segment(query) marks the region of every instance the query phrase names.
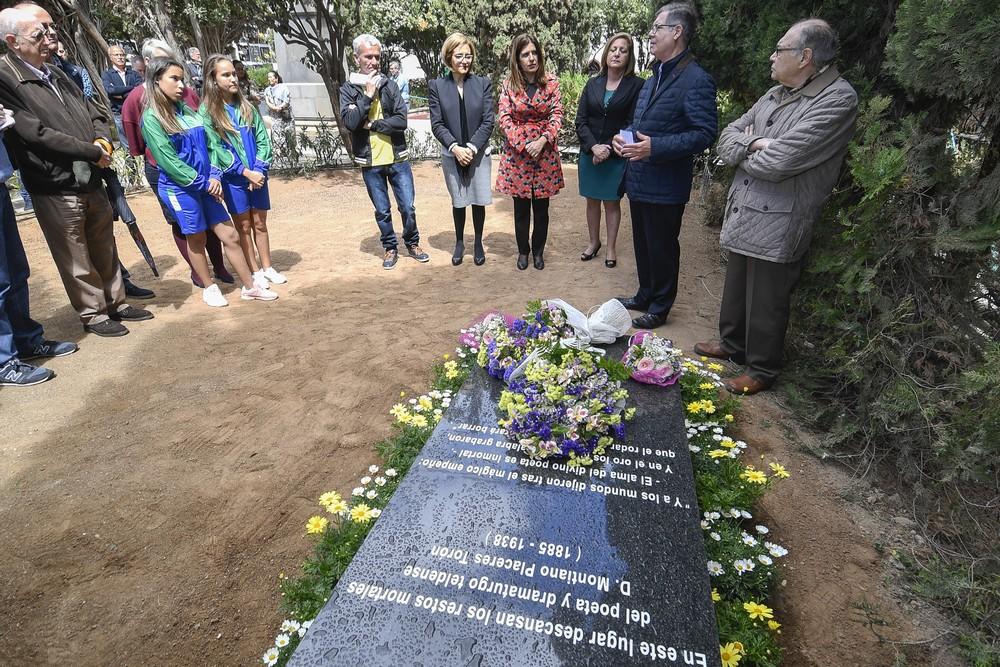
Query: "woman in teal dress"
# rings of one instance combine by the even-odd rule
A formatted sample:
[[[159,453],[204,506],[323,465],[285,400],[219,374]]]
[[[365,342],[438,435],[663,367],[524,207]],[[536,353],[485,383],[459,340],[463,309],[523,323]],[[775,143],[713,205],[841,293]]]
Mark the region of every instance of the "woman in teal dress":
[[[626,33],[616,33],[609,41],[603,53],[600,73],[588,81],[580,97],[576,119],[576,129],[580,142],[579,182],[580,194],[587,199],[587,218],[590,242],[581,255],[582,262],[594,259],[601,247],[600,232],[601,210],[603,205],[607,225],[606,266],[613,269],[617,264],[616,243],[621,217],[620,188],[627,161],[616,155],[611,147],[611,139],[623,129],[631,125],[638,95],[644,82],[635,73],[635,60],[632,38]]]

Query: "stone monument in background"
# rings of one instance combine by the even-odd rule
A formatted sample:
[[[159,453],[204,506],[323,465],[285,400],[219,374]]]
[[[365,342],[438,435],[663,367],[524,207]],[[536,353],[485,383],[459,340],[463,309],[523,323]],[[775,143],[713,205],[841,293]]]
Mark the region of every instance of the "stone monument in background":
[[[279,33],[274,34],[276,70],[282,77],[291,94],[291,104],[293,113],[297,118],[322,116],[333,119],[334,115],[329,96],[321,76],[302,62],[306,52],[305,48],[299,45],[287,43]]]

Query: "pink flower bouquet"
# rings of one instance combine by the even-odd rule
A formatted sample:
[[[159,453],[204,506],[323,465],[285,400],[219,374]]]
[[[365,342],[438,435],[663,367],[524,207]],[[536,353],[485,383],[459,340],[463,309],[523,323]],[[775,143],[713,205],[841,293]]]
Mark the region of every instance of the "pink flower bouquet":
[[[622,362],[631,372],[631,378],[641,383],[663,386],[668,386],[675,383],[682,373],[682,350],[673,347],[671,340],[658,337],[650,331],[639,331],[629,340],[629,346],[623,355]]]

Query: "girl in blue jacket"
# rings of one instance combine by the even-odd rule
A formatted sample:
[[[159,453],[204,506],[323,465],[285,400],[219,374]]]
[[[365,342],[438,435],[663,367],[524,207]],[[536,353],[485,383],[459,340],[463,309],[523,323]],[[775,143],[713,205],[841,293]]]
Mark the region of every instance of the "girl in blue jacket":
[[[210,227],[222,242],[226,255],[242,281],[241,298],[247,300],[274,300],[278,294],[255,285],[241,248],[237,234],[222,203],[221,172],[212,166],[209,156],[205,130],[198,115],[183,102],[184,66],[174,59],[154,59],[147,68],[146,89],[146,108],[142,117],[142,133],[148,147],[159,167],[158,195],[174,212],[181,230],[187,236],[191,263],[203,284],[208,285],[203,292],[203,299],[208,306],[219,307],[229,305],[218,286],[212,282],[205,250],[206,230]]]
[[[267,222],[267,215],[270,205],[267,177],[272,152],[269,134],[259,112],[243,95],[233,62],[224,55],[212,55],[205,64],[204,97],[199,113],[206,129],[213,166],[221,171],[225,203],[235,223],[246,260],[252,270],[255,284],[266,288],[270,283],[280,284],[287,282],[286,278],[272,267]]]

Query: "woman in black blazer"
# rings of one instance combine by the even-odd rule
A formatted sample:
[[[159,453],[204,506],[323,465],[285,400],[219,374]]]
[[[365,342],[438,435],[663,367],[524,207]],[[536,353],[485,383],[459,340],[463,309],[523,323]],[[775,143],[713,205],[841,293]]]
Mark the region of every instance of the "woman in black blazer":
[[[603,202],[607,226],[607,244],[605,264],[609,269],[617,265],[616,242],[621,218],[620,187],[627,161],[616,155],[611,147],[611,140],[622,129],[631,126],[636,102],[644,81],[635,75],[635,60],[632,38],[626,33],[616,33],[609,41],[604,51],[599,75],[590,79],[581,94],[576,119],[576,130],[580,141],[579,186],[581,195],[587,198],[587,215],[590,243],[581,256],[582,261],[592,260],[601,248],[600,231],[601,207]]]
[[[451,263],[456,266],[462,264],[464,252],[464,230],[467,207],[471,205],[474,229],[474,262],[477,266],[485,263],[485,253],[482,242],[486,206],[492,202],[489,141],[494,125],[495,116],[490,79],[471,74],[476,49],[469,37],[455,32],[445,40],[441,52],[441,61],[451,71],[447,75],[429,82],[428,93],[432,132],[442,146],[441,160],[447,187],[452,199],[456,244]]]

